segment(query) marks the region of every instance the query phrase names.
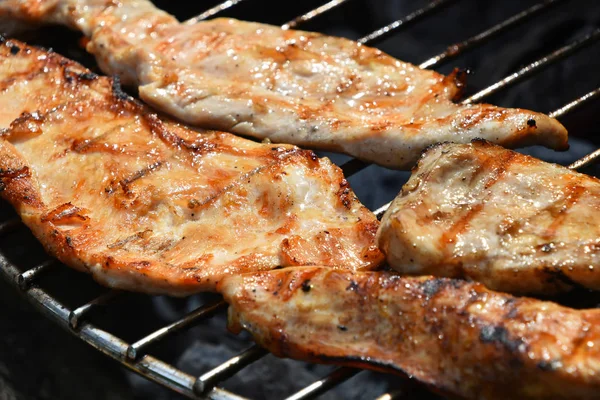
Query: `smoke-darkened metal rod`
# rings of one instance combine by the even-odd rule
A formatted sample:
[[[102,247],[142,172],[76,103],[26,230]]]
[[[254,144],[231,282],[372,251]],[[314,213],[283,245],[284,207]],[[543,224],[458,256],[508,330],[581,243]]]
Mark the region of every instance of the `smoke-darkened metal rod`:
[[[116,290],[110,290],[91,301],[80,307],[70,312],[69,317],[69,324],[72,329],[78,329],[84,317],[92,310],[98,306],[104,305],[111,301],[123,292]]]
[[[369,34],[358,40],[359,43],[371,45],[387,38],[398,31],[400,29],[408,26],[412,23],[416,22],[434,12],[442,10],[445,7],[458,0],[432,0],[429,4],[422,8],[417,10],[401,19],[393,22]]]
[[[205,11],[199,15],[189,19],[184,22],[186,24],[194,24],[196,23],[214,16],[219,13],[246,0],[228,0],[213,7]]]
[[[335,370],[330,374],[324,378],[319,380],[288,397],[286,400],[307,400],[315,398],[321,394],[342,383],[357,374],[361,370],[343,367]]]
[[[323,14],[345,3],[350,0],[332,0],[327,3],[300,16],[282,25],[281,28],[285,30],[297,27],[299,25],[313,19],[318,16]]]
[[[27,290],[31,285],[35,279],[36,279],[43,273],[49,269],[59,264],[58,260],[52,259],[40,264],[22,273],[17,277],[17,281],[18,285],[21,290]]]
[[[540,71],[558,61],[585,47],[590,45],[600,39],[600,28],[593,31],[582,38],[575,41],[557,50],[546,56],[541,58],[522,68],[518,71],[506,77],[495,84],[491,85],[470,97],[461,103],[468,104],[479,101],[484,98],[496,93],[503,89],[507,88]]]
[[[186,315],[186,316],[173,323],[166,326],[154,332],[132,344],[128,347],[126,355],[129,360],[135,360],[140,357],[143,352],[146,348],[169,335],[179,331],[190,324],[199,320],[213,315],[214,312],[224,308],[227,304],[222,300],[221,300],[202,306]]]
[[[194,385],[194,390],[198,395],[202,395],[209,390],[213,389],[217,384],[229,378],[250,364],[265,356],[268,352],[259,346],[255,345],[213,369],[202,375],[197,379]]]
[[[544,11],[551,9],[552,7],[568,0],[546,0],[527,9],[466,40],[449,46],[444,52],[434,56],[419,65],[420,68],[426,68],[437,67],[453,59],[466,51],[482,45],[497,35],[530,20],[530,19]]]

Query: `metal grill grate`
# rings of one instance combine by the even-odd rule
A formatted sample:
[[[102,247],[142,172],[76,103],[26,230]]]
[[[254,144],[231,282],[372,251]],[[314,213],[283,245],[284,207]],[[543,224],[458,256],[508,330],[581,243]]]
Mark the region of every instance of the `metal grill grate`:
[[[224,310],[225,304],[222,300],[205,304],[173,323],[163,327],[132,343],[127,342],[87,321],[90,312],[102,306],[109,306],[115,299],[123,296],[122,292],[111,290],[81,306],[74,309],[67,308],[46,291],[34,285],[46,274],[51,274],[59,264],[54,260],[48,260],[33,268],[23,271],[0,252],[0,274],[16,287],[43,313],[84,341],[141,375],[190,398],[237,399],[243,398],[216,386],[250,364],[266,355],[266,351],[255,345],[213,369],[195,377],[168,364],[148,354],[148,349],[159,342],[167,339],[175,333]],[[420,64],[422,68],[437,67],[472,49],[565,1],[561,0],[545,0],[466,40],[451,45],[442,53],[431,57]],[[466,99],[463,103],[477,102],[532,76],[547,67],[600,40],[600,28],[528,65]],[[373,45],[415,22],[441,10],[457,0],[434,0],[422,8],[359,39],[361,43]],[[322,379],[287,397],[296,400],[314,398],[348,379],[352,378],[359,370],[348,368],[338,368]],[[294,28],[336,8],[350,0],[332,0],[282,25],[284,29]],[[600,87],[550,113],[552,117],[559,118],[600,96]],[[187,21],[193,23],[215,16],[239,3],[251,0],[228,0]],[[568,168],[579,169],[600,160],[600,148],[594,152],[571,164]],[[341,166],[348,177],[369,165],[358,160],[352,160]],[[0,237],[8,234],[22,224],[18,218],[0,223]],[[379,399],[399,398],[397,393],[380,395]],[[380,217],[390,204],[386,204],[374,211]]]

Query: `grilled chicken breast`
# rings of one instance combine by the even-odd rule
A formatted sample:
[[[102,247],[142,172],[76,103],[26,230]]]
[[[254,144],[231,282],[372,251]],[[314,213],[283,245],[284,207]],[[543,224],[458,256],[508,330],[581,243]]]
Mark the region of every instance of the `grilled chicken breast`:
[[[479,281],[493,289],[518,293],[550,294],[577,286],[600,290],[600,180],[589,176],[481,141],[476,141],[470,144],[441,144],[427,151],[419,162],[411,177],[384,216],[378,235],[378,242],[392,267],[404,274],[464,277]]]
[[[458,105],[453,102],[460,90],[455,74],[447,77],[397,60],[379,51],[345,39],[230,19],[217,19],[194,24],[181,24],[173,17],[155,8],[147,0],[54,0],[42,2],[35,0],[0,0],[0,15],[30,22],[61,23],[82,31],[90,40],[87,46],[105,72],[120,75],[125,82],[138,86],[141,98],[155,107],[193,125],[221,129],[244,135],[345,153],[392,168],[406,169],[412,167],[422,149],[434,143],[446,141],[467,142],[474,138],[484,138],[509,147],[540,143],[559,150],[567,148],[567,132],[559,122],[542,114],[520,109],[505,109],[489,105]]]
[[[115,83],[57,55],[13,41],[0,44],[0,72],[2,123],[23,112],[0,136],[0,194],[14,206],[24,221],[51,254],[70,266],[91,273],[98,281],[109,286],[148,292],[180,295],[211,289],[225,275],[273,268],[284,265],[333,265],[358,269],[376,267],[384,258],[373,242],[378,224],[374,215],[358,202],[339,169],[326,159],[319,159],[311,152],[287,145],[260,144],[220,132],[194,131],[172,122],[164,122],[149,110],[120,91]]]
[[[446,394],[473,399],[596,399],[600,389],[600,310],[573,310],[548,302],[489,291],[481,284],[443,278],[425,277],[403,277],[384,272],[356,272],[314,267],[299,267],[227,277],[217,286],[229,304],[230,329],[237,333],[242,327],[249,331],[260,345],[277,355],[303,360],[363,367],[409,375]]]

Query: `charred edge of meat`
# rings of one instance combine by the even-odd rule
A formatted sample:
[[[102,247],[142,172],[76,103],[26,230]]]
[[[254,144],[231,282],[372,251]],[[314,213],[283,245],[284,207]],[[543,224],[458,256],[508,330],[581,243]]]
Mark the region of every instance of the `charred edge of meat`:
[[[112,76],[111,80],[111,84],[112,94],[117,100],[125,101],[129,101],[137,103],[134,98],[128,95],[122,88],[119,77],[115,75],[116,76]]]
[[[99,75],[91,71],[79,72],[70,70],[67,66],[63,70],[63,76],[66,82],[71,83],[75,80],[77,83],[84,82],[88,82],[93,81],[99,78]]]
[[[456,102],[460,100],[463,96],[467,83],[467,76],[472,72],[468,69],[455,68],[448,76],[448,79],[451,79],[458,90],[452,98],[452,101]]]
[[[439,147],[441,147],[446,145],[453,144],[454,143],[449,141],[445,141],[443,142],[439,142],[431,144],[426,147],[421,151],[418,159],[415,165],[412,167],[411,172],[416,172],[419,168],[421,161],[426,157],[429,152]]]
[[[521,338],[511,338],[509,332],[505,327],[498,325],[485,325],[480,329],[479,339],[482,343],[499,345],[506,348],[511,353],[518,351],[526,344]]]
[[[467,281],[441,277],[439,278],[433,277],[419,284],[418,288],[429,300],[445,289],[450,287],[457,290],[464,286],[469,284]],[[394,275],[389,278],[392,280],[401,280],[403,276],[399,275]]]
[[[20,52],[21,48],[15,44],[13,43],[9,45],[11,55],[16,55]]]
[[[351,209],[353,201],[356,199],[352,196],[352,192],[348,182],[345,178],[340,183],[338,192],[336,194],[340,201],[343,206],[348,209]]]
[[[544,267],[542,270],[543,274],[552,282],[559,284],[565,285],[572,290],[576,289],[580,290],[584,290],[588,289],[583,285],[577,282],[572,279],[560,268]]]
[[[348,367],[361,368],[369,367],[367,369],[385,373],[393,373],[405,379],[410,380],[420,385],[428,390],[439,394],[443,396],[450,396],[453,392],[451,388],[440,385],[439,381],[430,380],[418,381],[414,381],[411,374],[391,362],[386,362],[375,360],[367,356],[350,356],[346,357],[340,356],[328,356],[323,354],[319,354],[308,351],[309,356],[308,359],[313,362],[325,364],[343,365]]]

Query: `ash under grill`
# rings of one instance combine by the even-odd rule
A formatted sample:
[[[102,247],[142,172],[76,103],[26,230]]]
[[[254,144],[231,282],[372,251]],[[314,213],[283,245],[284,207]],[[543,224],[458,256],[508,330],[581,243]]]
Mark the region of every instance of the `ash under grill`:
[[[466,94],[465,103],[487,101],[503,106],[517,106],[547,112],[570,128],[572,149],[565,153],[556,153],[540,148],[527,149],[528,154],[597,175],[599,170],[593,165],[600,157],[600,141],[595,137],[600,95],[600,77],[593,75],[599,70],[600,6],[591,1],[548,0],[539,2],[510,1],[484,7],[473,0],[439,0],[418,2],[383,0],[373,2],[354,0],[312,0],[289,6],[263,0],[230,0],[224,3],[208,2],[183,7],[156,0],[159,6],[189,23],[223,15],[281,25],[285,28],[311,29],[349,37],[371,46],[376,46],[398,58],[447,73],[451,66],[473,67],[476,73],[468,79],[471,91]],[[348,398],[407,399],[426,396],[437,398],[415,383],[398,377],[346,368],[310,365],[288,360],[275,360],[246,336],[234,337],[225,332],[223,300],[206,293],[183,300],[124,293],[99,287],[86,276],[68,270],[36,249],[42,249],[3,202],[0,208],[0,274],[42,312],[68,331],[139,374],[189,398],[237,399],[252,394],[257,397],[274,393],[245,389],[250,386],[259,387],[295,374],[286,393],[276,393],[289,399],[310,399],[327,392]],[[343,168],[360,200],[381,216],[408,176],[407,173],[391,171],[340,155],[328,155]],[[54,47],[58,52],[92,66],[91,58],[76,46],[76,34],[53,29],[54,35],[26,37],[27,41]],[[158,394],[133,376],[144,397],[169,398],[168,391]],[[73,37],[63,49],[56,35],[68,35]],[[218,341],[202,332],[217,332]],[[469,15],[479,16],[466,27]]]

